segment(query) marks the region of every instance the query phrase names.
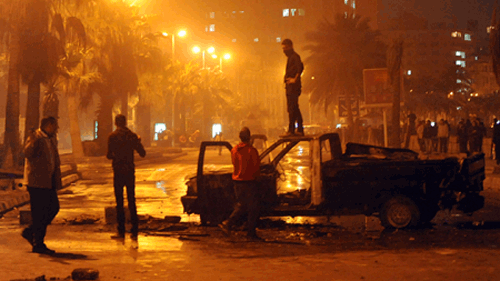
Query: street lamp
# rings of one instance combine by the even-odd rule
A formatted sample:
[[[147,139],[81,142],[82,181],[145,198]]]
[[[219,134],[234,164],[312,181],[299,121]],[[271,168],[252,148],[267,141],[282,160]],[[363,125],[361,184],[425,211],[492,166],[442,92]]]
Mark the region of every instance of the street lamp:
[[[212,54],[212,58],[215,59],[219,58],[219,71],[223,72],[222,71],[222,63],[223,59],[227,60],[231,58],[231,55],[228,53],[225,54],[220,56],[215,55],[217,54]]]
[[[211,54],[215,52],[215,48],[214,47],[210,47],[205,50],[201,50],[201,48],[197,46],[195,46],[192,48],[192,52],[196,54],[202,52],[203,68],[204,69],[206,68],[205,57],[205,52]],[[215,54],[211,56],[213,57]]]
[[[172,89],[172,124],[171,128],[172,132],[174,132],[172,139],[172,147],[176,146],[175,145],[175,133],[174,128],[176,124],[175,123],[176,114],[175,113],[175,98],[176,96],[175,89]],[[174,33],[170,34],[171,38],[172,38],[172,64],[174,63],[175,59],[175,34]],[[177,34],[177,36],[182,37],[186,36],[187,32],[184,30],[180,30]],[[162,32],[162,36],[167,37],[169,36],[169,33],[165,32]]]
[[[174,61],[175,57],[175,34],[170,34],[166,32],[164,32],[161,34],[165,37],[168,37],[170,35],[172,39],[172,61]],[[177,34],[177,36],[182,37],[186,36],[187,34],[188,33],[184,30],[180,30]]]
[[[222,73],[222,63],[223,57],[225,60],[229,60],[231,57],[232,56],[228,53],[225,53],[227,54],[223,54],[225,55],[220,57],[220,62],[219,69]]]

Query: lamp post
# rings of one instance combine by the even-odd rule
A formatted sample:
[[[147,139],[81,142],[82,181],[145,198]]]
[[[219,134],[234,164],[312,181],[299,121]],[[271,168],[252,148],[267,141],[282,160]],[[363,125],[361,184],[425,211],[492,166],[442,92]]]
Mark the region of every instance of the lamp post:
[[[172,137],[172,147],[176,146],[175,145],[175,129],[174,131],[176,115],[175,111],[175,107],[176,101],[175,103],[176,96],[175,89],[176,88],[172,89],[172,103],[171,107],[172,111],[172,122],[171,131],[173,136]],[[172,64],[174,63],[175,59],[175,35],[174,33],[170,34],[170,35],[172,39]],[[180,30],[177,34],[180,37],[184,37],[188,33],[184,30]],[[161,32],[164,37],[168,37],[169,33],[165,32]]]
[[[161,34],[165,37],[171,36],[172,44],[172,61],[174,61],[175,57],[175,37],[176,37],[174,33],[170,34],[166,32],[164,32]],[[187,32],[184,30],[180,30],[177,34],[177,36],[182,37],[186,36]]]
[[[203,50],[199,47],[198,46],[194,46],[192,49],[192,52],[196,54],[202,52],[202,61],[203,69],[207,68],[206,67],[205,53],[207,52],[207,53],[211,54],[215,52],[215,48],[214,47],[210,47],[205,50]]]
[[[223,54],[225,55],[220,57],[220,62],[219,69],[222,73],[222,63],[223,57],[225,60],[229,60],[231,57],[232,56],[228,53],[225,53],[227,54]]]

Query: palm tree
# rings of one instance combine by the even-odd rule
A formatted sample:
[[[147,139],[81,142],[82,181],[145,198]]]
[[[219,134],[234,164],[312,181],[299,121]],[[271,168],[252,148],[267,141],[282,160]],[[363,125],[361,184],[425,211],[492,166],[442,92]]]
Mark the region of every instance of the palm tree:
[[[92,24],[87,30],[93,46],[99,50],[92,59],[91,68],[100,73],[101,80],[90,84],[87,93],[83,98],[90,101],[93,94],[97,94],[99,101],[99,108],[97,112],[98,130],[98,142],[101,154],[105,151],[107,137],[112,130],[112,112],[117,101],[121,101],[121,113],[127,116],[128,106],[128,96],[136,94],[139,86],[139,64],[147,54],[143,52],[143,44],[146,44],[145,36],[150,33],[149,18],[145,16],[139,16],[137,7],[132,7],[121,1],[111,3],[101,2],[99,8],[94,12]]]
[[[319,23],[317,29],[306,34],[307,40],[311,43],[304,48],[312,53],[305,61],[307,73],[315,79],[305,79],[304,89],[311,94],[310,101],[314,104],[322,105],[326,112],[330,106],[337,103],[340,96],[345,96],[348,115],[348,125],[352,128],[353,120],[351,108],[351,99],[359,99],[362,93],[363,79],[362,73],[363,69],[381,67],[385,67],[385,53],[386,47],[380,40],[380,33],[371,29],[368,24],[369,19],[349,14],[338,14],[332,22],[325,20]]]
[[[1,28],[0,29],[2,38],[8,38],[7,42],[8,46],[9,60],[8,86],[7,91],[6,113],[5,124],[4,147],[2,150],[1,161],[2,167],[11,166],[17,167],[19,164],[18,157],[20,150],[19,125],[20,108],[20,85],[19,62],[21,53],[20,44],[20,28],[25,16],[28,5],[28,0],[21,0],[17,1],[0,1]],[[10,153],[12,156],[12,163],[6,163],[6,156]]]
[[[209,139],[209,135],[206,129],[210,127],[210,117],[215,117],[230,116],[229,113],[236,102],[233,93],[229,88],[229,80],[225,77],[223,73],[218,70],[203,69],[201,70],[199,80],[195,89],[193,100],[198,101],[196,104],[201,109],[202,131],[201,129],[202,138]],[[195,115],[196,111],[192,114]]]

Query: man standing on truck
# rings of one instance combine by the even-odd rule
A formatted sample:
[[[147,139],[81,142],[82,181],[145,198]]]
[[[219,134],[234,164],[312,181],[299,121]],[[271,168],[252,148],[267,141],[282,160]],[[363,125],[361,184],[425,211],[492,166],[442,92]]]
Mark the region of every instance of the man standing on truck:
[[[260,240],[256,233],[256,226],[259,216],[259,208],[260,202],[257,182],[256,180],[260,172],[260,161],[258,152],[250,143],[251,135],[250,131],[247,127],[243,127],[239,134],[241,142],[231,150],[231,156],[234,169],[232,176],[237,200],[234,210],[228,219],[218,225],[223,232],[229,235],[236,222],[246,214],[248,219],[247,222],[247,237],[252,240]]]
[[[301,77],[304,67],[300,57],[293,49],[293,42],[289,39],[284,39],[281,44],[284,53],[287,57],[286,71],[284,78],[287,101],[287,107],[289,118],[289,127],[286,136],[290,136],[295,135],[295,123],[297,123],[297,130],[296,135],[304,136],[303,121],[299,106],[299,97],[301,93]]]
[[[132,223],[131,238],[136,239],[138,235],[138,219],[135,198],[135,177],[134,150],[138,152],[141,157],[145,157],[146,153],[142,144],[139,136],[126,127],[126,117],[120,114],[115,117],[115,124],[118,128],[108,136],[108,147],[107,158],[111,160],[114,174],[114,191],[116,202],[116,207],[118,227],[118,234],[111,237],[117,239],[123,239],[125,235],[125,225],[123,187],[126,186],[128,205],[130,213],[130,218]]]

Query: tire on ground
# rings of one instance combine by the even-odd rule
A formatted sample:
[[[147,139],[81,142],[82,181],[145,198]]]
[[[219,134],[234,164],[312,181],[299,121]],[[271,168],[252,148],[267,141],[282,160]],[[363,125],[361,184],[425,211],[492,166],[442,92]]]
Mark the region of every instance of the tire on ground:
[[[398,195],[391,198],[383,204],[382,208],[380,212],[380,219],[383,226],[387,228],[397,228],[395,229],[410,227],[415,227],[419,224],[420,220],[420,211],[418,207],[414,201],[407,197],[402,195]]]

